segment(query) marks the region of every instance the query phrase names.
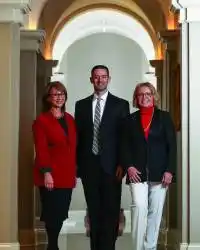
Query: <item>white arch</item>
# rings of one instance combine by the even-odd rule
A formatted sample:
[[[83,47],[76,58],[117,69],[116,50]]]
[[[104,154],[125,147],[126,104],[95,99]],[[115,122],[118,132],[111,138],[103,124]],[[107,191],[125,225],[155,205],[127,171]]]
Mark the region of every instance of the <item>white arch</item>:
[[[53,47],[52,56],[54,60],[61,62],[63,56],[68,47],[76,41],[82,38],[95,33],[100,33],[105,32],[118,34],[124,36],[133,40],[141,47],[149,61],[155,58],[155,52],[153,43],[148,33],[142,25],[136,20],[130,16],[126,14],[113,10],[92,10],[85,13],[81,14],[66,24],[63,28],[58,35]],[[59,63],[54,71],[55,72],[59,71]]]

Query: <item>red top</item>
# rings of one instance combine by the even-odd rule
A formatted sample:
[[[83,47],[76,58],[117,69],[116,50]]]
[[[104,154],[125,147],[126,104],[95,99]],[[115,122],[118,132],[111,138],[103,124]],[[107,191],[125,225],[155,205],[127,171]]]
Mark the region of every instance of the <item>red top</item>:
[[[150,128],[153,115],[154,108],[153,106],[151,107],[142,107],[140,108],[141,122],[144,132],[145,138],[148,139],[149,132]]]
[[[36,154],[34,170],[34,182],[36,186],[44,186],[44,175],[42,172],[42,168],[50,168],[54,183],[55,188],[71,188],[75,187],[76,181],[76,132],[75,123],[73,118],[70,114],[66,113],[64,115],[65,120],[67,124],[68,133],[66,136],[65,132],[55,117],[50,112],[46,112],[39,115],[33,124],[33,131],[35,148]]]

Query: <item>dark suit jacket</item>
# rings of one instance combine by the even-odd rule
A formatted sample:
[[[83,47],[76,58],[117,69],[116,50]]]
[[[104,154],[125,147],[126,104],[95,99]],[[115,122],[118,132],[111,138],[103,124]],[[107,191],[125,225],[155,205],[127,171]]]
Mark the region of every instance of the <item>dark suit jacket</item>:
[[[67,124],[68,134],[66,135],[63,129],[59,123],[56,119],[50,112],[46,112],[39,115],[33,123],[33,130],[35,149],[36,153],[34,171],[34,181],[35,185],[40,186],[44,186],[44,176],[41,170],[44,168],[48,168],[50,170],[54,180],[54,186],[57,188],[71,188],[75,187],[76,181],[76,129],[75,122],[73,118],[69,113],[65,113],[65,120]]]
[[[126,172],[129,166],[134,166],[142,173],[141,176],[142,181],[150,181],[161,182],[164,171],[170,171],[174,176],[176,168],[176,154],[177,150],[176,143],[176,135],[174,126],[172,121],[168,112],[155,109],[149,133],[148,140],[145,139],[144,132],[141,124],[140,115],[140,110],[133,113],[127,117],[124,123],[122,137],[121,148],[120,152],[121,158],[121,164],[124,168]]]
[[[116,168],[119,163],[119,150],[120,132],[123,118],[125,118],[129,113],[129,104],[128,102],[109,93],[108,94],[103,114],[101,121],[100,130],[100,147],[101,149],[100,154],[100,158],[101,164],[105,172],[112,175],[115,174]],[[77,126],[78,143],[77,152],[78,174],[81,178],[82,173],[86,173],[88,168],[91,164],[92,154],[93,132],[93,126],[92,107],[93,95],[81,100],[76,103],[75,112],[75,119]]]

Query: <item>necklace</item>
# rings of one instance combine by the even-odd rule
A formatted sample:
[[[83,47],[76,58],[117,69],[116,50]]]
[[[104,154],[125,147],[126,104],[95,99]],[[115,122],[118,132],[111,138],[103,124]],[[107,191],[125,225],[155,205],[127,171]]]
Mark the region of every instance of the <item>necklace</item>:
[[[153,110],[151,118],[148,124],[144,129],[144,132],[146,132],[149,128],[152,122],[153,117],[154,113],[154,110]]]

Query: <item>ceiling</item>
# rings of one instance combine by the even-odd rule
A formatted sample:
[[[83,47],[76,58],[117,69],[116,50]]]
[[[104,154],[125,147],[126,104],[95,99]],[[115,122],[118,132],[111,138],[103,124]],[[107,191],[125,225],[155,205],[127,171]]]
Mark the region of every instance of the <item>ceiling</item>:
[[[76,16],[80,15],[81,13],[86,12],[92,9],[108,9],[108,8],[117,10],[125,13],[132,16],[140,22],[147,31],[155,44],[157,37],[157,33],[161,30],[167,29],[167,18],[169,14],[169,8],[171,5],[171,0],[56,0],[32,0],[31,5],[31,13],[29,17],[29,29],[35,29],[40,28],[45,30],[46,34],[45,46],[47,53],[51,54],[53,45],[59,33],[67,22]]]

